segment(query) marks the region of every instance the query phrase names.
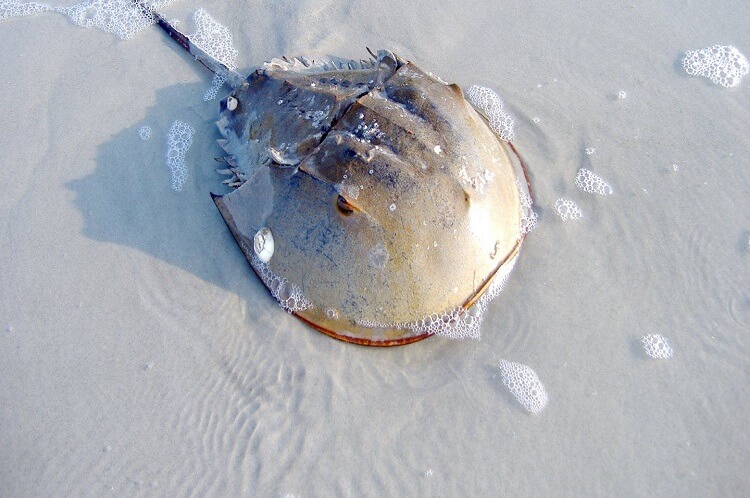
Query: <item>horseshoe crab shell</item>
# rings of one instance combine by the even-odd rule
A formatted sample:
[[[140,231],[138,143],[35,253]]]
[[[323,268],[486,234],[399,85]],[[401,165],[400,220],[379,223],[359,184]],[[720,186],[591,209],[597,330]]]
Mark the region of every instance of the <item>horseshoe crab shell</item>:
[[[494,278],[505,277],[515,261],[522,240],[519,184],[525,184],[517,158],[465,98],[457,84],[449,85],[388,51],[379,51],[376,60],[336,62],[301,59],[275,59],[252,74],[222,102],[218,126],[229,166],[227,184],[236,189],[213,200],[254,271],[284,308],[318,330],[342,340],[369,345],[398,345],[420,340],[454,321],[487,290]]]

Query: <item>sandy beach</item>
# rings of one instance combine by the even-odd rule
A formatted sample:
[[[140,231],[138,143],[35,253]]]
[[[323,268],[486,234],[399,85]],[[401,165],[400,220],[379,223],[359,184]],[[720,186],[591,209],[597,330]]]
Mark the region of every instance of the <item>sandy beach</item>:
[[[746,1],[633,3],[575,2],[482,2],[312,1],[195,2],[180,0],[160,10],[187,33],[195,32],[192,14],[201,7],[232,34],[238,72],[248,74],[273,57],[311,54],[360,59],[371,49],[387,48],[465,89],[474,83],[496,89],[515,121],[515,145],[526,161],[539,217],[503,293],[488,306],[480,340],[429,339],[404,347],[367,349],[321,335],[284,311],[252,272],[208,194],[227,191],[215,169],[218,101],[203,98],[213,76],[154,26],[124,40],[112,33],[79,27],[57,11],[0,20],[3,67],[0,136],[0,496],[746,496],[750,490],[748,414],[750,410],[750,76],[731,89],[686,73],[681,62],[686,52],[724,44],[750,56],[750,5]],[[530,366],[544,385],[550,400],[539,414],[528,413],[502,383],[499,359]],[[166,156],[170,126],[179,119],[196,131],[185,154],[187,177],[180,191],[174,190]],[[579,169],[591,170],[611,185],[612,195],[598,196],[575,187]],[[674,352],[669,359],[650,359],[641,341],[648,333],[665,336]],[[575,202],[584,217],[563,221],[554,207],[560,197]],[[146,141],[138,135],[144,125],[152,131]]]

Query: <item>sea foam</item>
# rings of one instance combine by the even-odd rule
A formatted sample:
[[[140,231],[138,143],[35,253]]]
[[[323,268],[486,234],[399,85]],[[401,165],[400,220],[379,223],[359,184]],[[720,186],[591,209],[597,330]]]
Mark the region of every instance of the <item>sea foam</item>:
[[[195,131],[191,126],[186,123],[176,120],[172,125],[169,131],[168,136],[167,165],[170,169],[172,174],[172,188],[177,191],[181,191],[184,184],[187,178],[187,169],[185,161],[185,156],[192,144]]]
[[[603,196],[609,195],[613,193],[613,188],[603,179],[588,169],[580,168],[575,179],[575,185],[582,190],[589,193],[594,193]]]
[[[156,23],[156,19],[148,10],[140,8],[131,0],[86,0],[75,5],[54,7],[47,4],[36,2],[22,3],[16,0],[0,0],[0,20],[12,17],[25,16],[44,11],[50,11],[64,14],[74,23],[80,26],[99,29],[108,33],[113,33],[123,39],[130,38],[143,29]],[[144,4],[154,9],[159,9],[174,2],[176,0],[161,0],[159,1],[144,1]]]
[[[229,30],[224,26],[218,22],[206,11],[201,7],[194,13],[193,20],[198,31],[189,37],[192,41],[207,53],[222,63],[228,68],[234,70],[238,53],[238,51],[233,44],[232,36]],[[205,92],[203,97],[205,101],[213,100],[216,96],[219,89],[225,81],[225,77],[219,74],[215,74],[210,88]]]
[[[19,17],[31,15],[40,12],[52,10],[51,6],[42,3],[34,2],[22,3],[15,0],[0,0],[0,21],[12,17]]]
[[[538,413],[542,411],[548,402],[548,395],[542,383],[535,372],[529,367],[522,364],[500,359],[498,366],[500,369],[502,381],[511,393],[526,410],[533,413]]]
[[[489,88],[477,85],[472,85],[466,92],[467,100],[486,116],[494,132],[502,139],[506,141],[512,140],[514,135],[514,119],[504,109],[503,103],[499,96],[496,92]]]
[[[649,334],[642,338],[642,342],[646,353],[649,357],[657,359],[667,359],[673,356],[673,351],[666,338],[658,334]]]
[[[583,214],[580,208],[576,205],[574,201],[568,199],[560,198],[555,203],[555,208],[557,213],[563,221],[570,220],[577,220],[582,218]]]
[[[683,67],[689,75],[698,75],[706,77],[716,84],[727,88],[739,85],[743,77],[750,72],[750,65],[746,57],[734,46],[715,45],[703,49],[688,51],[682,61]]]

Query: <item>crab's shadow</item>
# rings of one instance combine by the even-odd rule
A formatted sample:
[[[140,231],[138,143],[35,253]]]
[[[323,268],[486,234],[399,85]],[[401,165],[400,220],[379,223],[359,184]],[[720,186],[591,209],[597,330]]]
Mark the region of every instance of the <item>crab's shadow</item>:
[[[209,193],[223,193],[228,190],[221,184],[222,177],[215,171],[218,165],[214,158],[223,154],[215,141],[219,137],[214,123],[218,110],[218,99],[204,103],[201,97],[207,86],[203,83],[172,85],[156,91],[156,103],[148,109],[144,119],[117,133],[110,140],[98,147],[95,171],[87,176],[70,182],[65,186],[76,194],[74,203],[83,216],[83,234],[93,240],[129,246],[191,273],[206,281],[225,288],[236,288],[238,272],[237,268],[249,269],[213,203]],[[167,139],[169,128],[175,120],[183,121],[195,129],[192,145],[186,154],[187,180],[180,192],[173,189],[171,171],[166,165]],[[152,128],[149,140],[140,139],[139,131],[143,125]],[[220,95],[228,90],[222,88]]]

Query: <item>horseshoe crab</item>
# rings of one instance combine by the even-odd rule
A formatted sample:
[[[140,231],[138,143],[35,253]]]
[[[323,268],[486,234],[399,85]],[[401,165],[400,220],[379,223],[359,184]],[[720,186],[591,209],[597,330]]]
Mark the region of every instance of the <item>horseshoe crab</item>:
[[[516,260],[524,234],[522,227],[523,208],[519,190],[527,186],[515,148],[496,137],[486,120],[465,98],[459,86],[445,82],[385,49],[362,61],[296,58],[273,59],[246,78],[222,65],[153,11],[159,26],[213,72],[224,76],[233,90],[220,104],[219,143],[226,153],[225,183],[234,189],[225,195],[212,195],[217,208],[253,269],[283,307],[317,330],[344,341],[379,346],[407,344],[473,320],[470,309],[490,287],[505,278]]]

